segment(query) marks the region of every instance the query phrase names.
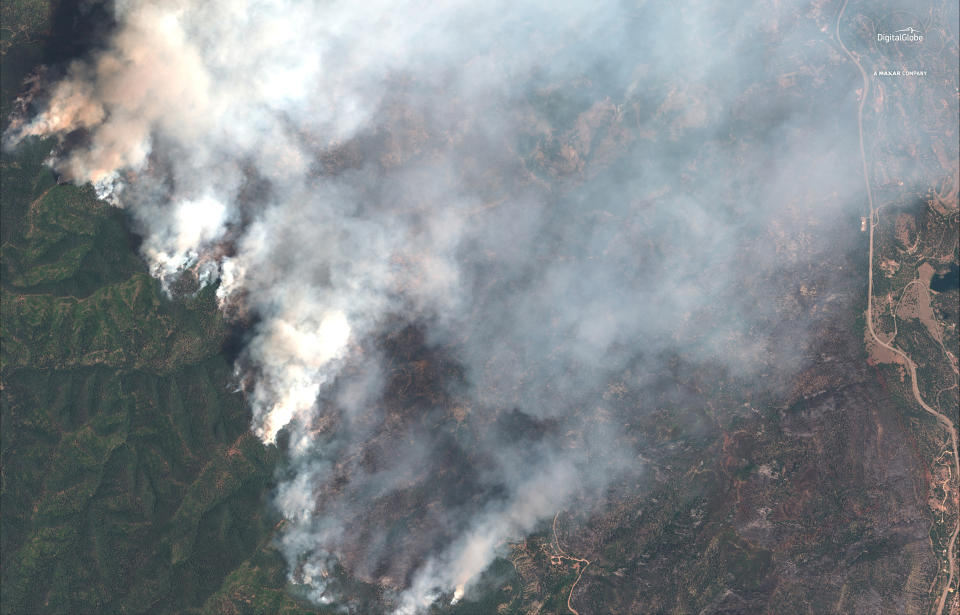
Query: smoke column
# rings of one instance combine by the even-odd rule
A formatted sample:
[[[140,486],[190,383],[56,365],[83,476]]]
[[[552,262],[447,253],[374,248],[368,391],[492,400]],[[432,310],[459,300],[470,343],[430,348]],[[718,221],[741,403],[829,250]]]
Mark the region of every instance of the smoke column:
[[[632,417],[613,414],[605,395],[620,381],[640,399],[676,356],[763,383],[796,369],[803,357],[807,327],[778,284],[753,284],[805,266],[795,247],[820,255],[833,248],[829,234],[801,235],[799,219],[821,219],[828,230],[857,191],[852,134],[827,111],[808,109],[776,85],[778,76],[836,56],[828,42],[812,46],[825,20],[790,1],[779,7],[598,4],[593,2],[302,2],[295,0],[128,0],[116,3],[117,29],[105,49],[70,66],[34,115],[14,121],[4,136],[7,147],[34,136],[69,136],[53,164],[69,180],[94,183],[101,196],[128,210],[145,239],[142,250],[154,274],[168,287],[187,272],[216,287],[223,310],[254,325],[236,369],[253,409],[252,429],[266,444],[280,443],[288,459],[274,502],[289,521],[280,539],[294,582],[308,584],[318,602],[340,599],[326,579],[336,563],[356,577],[391,589],[396,612],[419,613],[441,596],[461,598],[509,540],[518,540],[573,502],[594,501],[623,476],[643,473],[643,440],[624,435]],[[854,108],[853,72],[837,70],[822,86],[839,108]],[[814,189],[834,196],[830,202],[807,198]]]

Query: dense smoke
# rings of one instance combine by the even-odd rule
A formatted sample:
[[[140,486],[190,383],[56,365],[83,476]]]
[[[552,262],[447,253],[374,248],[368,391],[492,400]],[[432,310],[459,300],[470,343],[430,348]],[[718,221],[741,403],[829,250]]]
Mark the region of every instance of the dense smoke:
[[[358,578],[393,588],[398,612],[416,613],[442,595],[461,597],[508,541],[521,538],[577,498],[590,499],[623,475],[641,473],[642,440],[623,436],[626,417],[612,415],[605,395],[617,381],[641,393],[675,356],[771,384],[802,361],[806,326],[783,286],[768,283],[781,271],[807,267],[798,257],[831,250],[829,230],[859,187],[850,132],[834,116],[799,103],[788,79],[827,80],[831,106],[847,112],[856,106],[849,66],[828,77],[805,73],[810,58],[839,57],[824,29],[829,18],[797,7],[700,7],[538,2],[362,3],[232,0],[161,2],[129,0],[116,4],[118,28],[106,50],[72,65],[36,115],[14,122],[5,136],[9,145],[33,135],[72,135],[54,166],[71,181],[95,183],[101,195],[128,209],[145,237],[142,253],[166,286],[187,273],[216,288],[226,313],[255,324],[237,368],[253,408],[253,431],[267,443],[280,443],[289,458],[275,501],[288,522],[280,539],[296,582],[310,584],[317,601],[338,599],[326,582],[337,563]],[[811,219],[823,220],[822,237],[797,232]],[[818,300],[830,301],[825,281]]]

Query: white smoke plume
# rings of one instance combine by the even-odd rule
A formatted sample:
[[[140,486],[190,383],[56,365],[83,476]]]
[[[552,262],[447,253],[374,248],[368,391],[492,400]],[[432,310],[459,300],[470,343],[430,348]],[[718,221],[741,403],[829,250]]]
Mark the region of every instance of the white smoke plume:
[[[508,541],[518,539],[573,501],[597,494],[624,472],[640,472],[638,443],[603,395],[616,380],[639,392],[654,384],[670,355],[681,355],[759,380],[793,368],[804,354],[804,324],[784,287],[767,283],[783,269],[805,269],[796,256],[835,249],[826,223],[821,237],[797,232],[811,218],[830,220],[858,189],[850,132],[838,132],[830,118],[795,105],[776,78],[815,61],[834,62],[830,44],[806,45],[822,35],[822,23],[791,5],[705,9],[696,17],[683,7],[562,2],[313,2],[294,0],[126,0],[116,3],[117,29],[105,50],[72,65],[35,117],[13,124],[5,137],[8,146],[31,136],[72,135],[55,165],[70,180],[95,183],[130,212],[144,238],[143,254],[165,285],[191,270],[215,285],[223,308],[255,323],[238,366],[253,409],[252,429],[264,442],[284,445],[290,464],[275,501],[290,522],[281,539],[295,581],[312,584],[317,600],[335,600],[325,583],[332,561],[362,579],[395,589],[397,612],[419,613],[441,595],[461,597]],[[852,72],[838,71],[822,87],[855,106]],[[725,32],[743,43],[717,47]]]

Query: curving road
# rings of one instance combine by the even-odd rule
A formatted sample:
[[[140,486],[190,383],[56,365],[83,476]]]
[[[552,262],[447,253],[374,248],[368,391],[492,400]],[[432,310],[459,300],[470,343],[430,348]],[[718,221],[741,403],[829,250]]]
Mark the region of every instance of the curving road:
[[[947,429],[951,441],[954,466],[953,476],[956,481],[960,476],[960,457],[958,457],[958,443],[956,429],[952,420],[926,403],[921,396],[918,385],[916,364],[905,352],[881,340],[874,331],[872,305],[873,291],[874,232],[880,216],[874,205],[863,138],[863,111],[870,88],[870,81],[867,73],[855,55],[845,46],[840,35],[840,23],[849,0],[845,0],[838,14],[835,34],[838,43],[851,61],[856,65],[862,76],[863,86],[857,115],[861,161],[870,214],[869,234],[868,299],[866,322],[869,333],[874,342],[903,359],[910,374],[913,395],[919,405],[926,411],[931,414]],[[957,539],[960,534],[960,511],[958,511],[957,523],[948,543],[947,554],[949,569],[948,579],[937,602],[936,615],[942,615],[951,588],[957,573],[956,553]]]
[[[560,512],[557,512],[553,522],[553,532],[557,553],[556,557],[576,562],[583,564],[576,579],[571,587],[567,602],[568,609],[575,615],[580,615],[578,611],[573,607],[571,603],[574,591],[582,576],[584,571],[592,563],[588,560],[567,555],[560,545],[559,539],[556,530],[556,525]]]

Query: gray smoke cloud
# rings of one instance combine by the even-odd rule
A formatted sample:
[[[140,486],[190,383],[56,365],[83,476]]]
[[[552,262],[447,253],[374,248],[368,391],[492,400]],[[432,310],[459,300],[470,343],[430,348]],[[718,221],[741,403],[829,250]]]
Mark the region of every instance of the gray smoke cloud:
[[[460,598],[508,541],[522,537],[571,503],[597,497],[622,475],[642,473],[642,442],[626,435],[605,394],[619,381],[642,394],[674,355],[761,383],[796,369],[805,356],[806,324],[783,272],[808,271],[811,258],[836,249],[834,228],[860,188],[849,122],[802,102],[790,84],[800,79],[824,90],[832,108],[855,109],[854,74],[825,33],[833,17],[796,1],[779,6],[564,2],[301,2],[296,0],[126,1],[116,3],[118,28],[106,50],[71,66],[37,116],[14,122],[6,134],[8,144],[35,135],[80,135],[54,162],[61,172],[129,210],[144,238],[143,255],[166,286],[190,271],[217,288],[223,310],[254,325],[237,369],[253,409],[252,430],[267,443],[281,442],[288,459],[275,502],[288,521],[280,539],[295,582],[308,584],[319,602],[339,599],[328,580],[337,562],[356,577],[394,589],[397,613],[419,613],[441,596]],[[821,280],[818,301],[830,302],[829,280]],[[810,66],[842,66],[827,76]]]

